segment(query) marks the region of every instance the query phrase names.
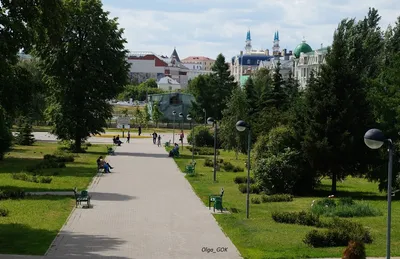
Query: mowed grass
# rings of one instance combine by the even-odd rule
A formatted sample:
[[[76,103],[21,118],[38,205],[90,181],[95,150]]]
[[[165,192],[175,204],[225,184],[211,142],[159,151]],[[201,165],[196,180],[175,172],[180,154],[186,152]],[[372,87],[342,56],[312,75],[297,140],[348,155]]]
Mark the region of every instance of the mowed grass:
[[[6,217],[0,217],[0,254],[17,254],[44,255],[68,217],[74,205],[74,200],[70,197],[64,197],[43,196],[39,197],[29,197],[19,200],[4,200],[0,201],[0,207],[8,209],[10,214]]]
[[[46,169],[42,171],[50,175],[54,173],[59,175],[50,176],[53,178],[52,182],[48,184],[44,183],[36,183],[13,179],[11,174],[15,173],[26,172],[26,168],[36,164],[42,159],[45,154],[53,154],[57,149],[57,143],[37,142],[32,146],[14,146],[12,150],[8,153],[6,155],[3,161],[0,161],[0,189],[13,189],[17,188],[26,191],[71,191],[75,186],[80,190],[87,188],[93,177],[97,172],[97,166],[96,161],[99,156],[107,153],[106,145],[94,145],[88,148],[87,153],[76,154],[75,161],[71,163],[66,163],[66,168]]]
[[[307,233],[315,228],[305,226],[275,223],[272,219],[270,214],[274,211],[294,211],[309,210],[313,200],[328,196],[330,188],[330,179],[323,180],[320,188],[318,197],[296,197],[293,202],[250,204],[250,219],[246,219],[246,194],[239,193],[238,186],[232,180],[237,176],[247,176],[246,172],[237,173],[221,171],[217,172],[217,182],[213,184],[213,168],[204,166],[204,159],[208,156],[194,156],[197,162],[196,169],[197,176],[187,178],[197,194],[208,207],[208,194],[218,194],[223,186],[225,191],[222,205],[229,210],[238,209],[238,213],[214,215],[223,230],[236,246],[244,258],[258,259],[277,258],[286,259],[335,257],[340,258],[345,248],[341,247],[323,248],[313,248],[306,245],[302,241]],[[383,216],[358,218],[351,219],[369,228],[374,239],[373,243],[366,245],[367,256],[385,256],[387,202],[384,194],[379,192],[376,183],[372,183],[360,178],[349,178],[343,182],[338,183],[338,197],[353,197],[353,199],[364,200],[383,212]],[[392,206],[392,256],[400,256],[400,201],[393,201]],[[233,152],[222,151],[218,157],[244,168],[246,156],[241,155],[237,161]],[[179,158],[174,158],[182,172],[191,160],[191,152],[185,147]],[[251,197],[260,197],[260,195],[251,194]]]

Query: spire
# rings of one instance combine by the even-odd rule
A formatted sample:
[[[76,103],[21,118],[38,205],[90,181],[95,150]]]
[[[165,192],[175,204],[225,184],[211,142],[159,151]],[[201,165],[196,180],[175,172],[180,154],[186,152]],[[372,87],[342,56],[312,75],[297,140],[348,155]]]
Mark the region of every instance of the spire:
[[[175,60],[180,63],[181,61],[179,57],[175,47],[174,48],[174,49],[171,55],[171,60]]]
[[[250,28],[247,33],[246,40],[247,41],[251,41],[251,39]]]
[[[277,39],[277,33],[275,31],[274,36],[274,41],[278,40]]]
[[[277,31],[277,41],[279,41],[279,31]]]

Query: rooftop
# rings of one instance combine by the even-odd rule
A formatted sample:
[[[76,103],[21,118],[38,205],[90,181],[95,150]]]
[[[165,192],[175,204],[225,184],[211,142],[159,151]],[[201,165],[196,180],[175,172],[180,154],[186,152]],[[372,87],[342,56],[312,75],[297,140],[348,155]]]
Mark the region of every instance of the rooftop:
[[[215,60],[208,57],[202,56],[190,56],[182,60],[184,62],[187,61],[185,62],[190,61],[215,61]]]

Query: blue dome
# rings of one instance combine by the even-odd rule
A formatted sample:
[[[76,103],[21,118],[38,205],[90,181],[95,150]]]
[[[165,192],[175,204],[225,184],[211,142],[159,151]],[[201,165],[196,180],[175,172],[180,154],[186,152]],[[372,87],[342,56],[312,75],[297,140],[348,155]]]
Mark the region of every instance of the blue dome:
[[[258,65],[261,61],[268,61],[273,58],[273,56],[259,55],[244,55],[242,56],[238,56],[239,64],[244,66],[248,65],[249,66],[254,66]],[[233,57],[232,60],[232,64],[236,63],[235,62],[235,58],[237,57]]]

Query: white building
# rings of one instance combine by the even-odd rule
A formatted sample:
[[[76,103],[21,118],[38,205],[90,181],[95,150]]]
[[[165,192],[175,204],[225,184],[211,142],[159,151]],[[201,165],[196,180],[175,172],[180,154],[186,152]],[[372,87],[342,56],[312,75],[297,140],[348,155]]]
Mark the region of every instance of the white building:
[[[181,85],[175,80],[169,77],[164,77],[160,79],[157,84],[159,89],[161,89],[165,91],[177,91],[182,89]]]
[[[130,64],[130,68],[129,75],[131,81],[140,83],[145,81],[148,79],[153,78],[158,81],[162,78],[166,76],[170,77],[176,81],[180,84],[182,88],[186,88],[188,83],[188,75],[189,69],[180,62],[179,56],[175,48],[170,57],[164,56],[160,56],[151,52],[145,51],[141,51],[133,52],[129,53],[127,60]]]
[[[201,56],[190,56],[182,60],[182,62],[189,70],[188,75],[188,79],[191,80],[200,75],[204,75],[213,73],[211,69],[211,68],[215,62],[215,60],[207,57]]]

